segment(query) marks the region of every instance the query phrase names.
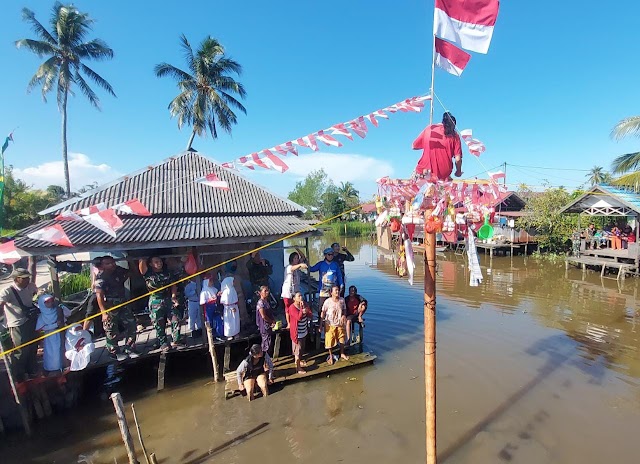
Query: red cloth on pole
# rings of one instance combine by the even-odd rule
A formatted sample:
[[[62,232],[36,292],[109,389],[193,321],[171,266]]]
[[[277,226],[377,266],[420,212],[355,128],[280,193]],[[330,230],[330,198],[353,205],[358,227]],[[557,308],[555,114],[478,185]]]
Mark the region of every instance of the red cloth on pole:
[[[413,143],[412,148],[415,150],[422,149],[423,153],[416,167],[416,173],[421,174],[426,170],[430,170],[433,176],[441,180],[446,180],[450,178],[453,170],[453,163],[452,158],[457,155],[462,156],[461,143],[459,136],[456,134],[450,137],[444,136],[444,126],[441,124],[435,124],[426,127]]]

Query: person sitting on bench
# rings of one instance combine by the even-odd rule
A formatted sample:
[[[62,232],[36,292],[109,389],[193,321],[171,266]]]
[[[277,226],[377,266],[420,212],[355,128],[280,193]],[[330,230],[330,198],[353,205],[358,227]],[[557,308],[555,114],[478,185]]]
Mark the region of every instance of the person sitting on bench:
[[[249,401],[253,401],[256,382],[262,393],[264,398],[269,395],[268,386],[273,383],[273,376],[274,368],[272,360],[268,353],[264,352],[259,344],[254,344],[250,349],[250,353],[241,363],[236,370],[238,386],[240,391],[246,391]]]

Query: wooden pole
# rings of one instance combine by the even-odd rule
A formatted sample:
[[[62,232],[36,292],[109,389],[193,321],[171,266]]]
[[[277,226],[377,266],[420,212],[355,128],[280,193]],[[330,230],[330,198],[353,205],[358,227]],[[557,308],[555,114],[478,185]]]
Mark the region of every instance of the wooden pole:
[[[110,397],[113,403],[116,412],[118,423],[123,441],[125,446],[130,464],[139,464],[136,457],[133,441],[126,419],[123,402],[120,393],[112,393]]]
[[[61,292],[60,287],[59,276],[56,264],[57,264],[56,257],[51,255],[48,260],[48,264],[51,280],[53,295],[55,297],[56,301],[61,302]]]
[[[436,281],[436,234],[425,232],[425,255],[424,302],[424,336],[425,370],[426,426],[426,464],[437,464],[436,445]],[[425,214],[425,221],[432,214],[428,210]]]
[[[8,355],[2,355],[5,365],[8,377],[14,398],[19,410],[24,430],[27,436],[30,437],[32,433],[31,431],[29,417],[25,408],[25,406],[22,402],[19,394],[17,390],[15,380],[14,380]]]
[[[152,464],[158,464],[158,462],[155,453],[151,453],[150,457],[151,463]]]
[[[139,424],[137,418],[135,408],[133,403],[132,402],[131,407],[133,416],[136,428],[137,434],[139,439],[143,454],[147,463],[148,464],[150,464],[150,461],[143,440]]]
[[[210,356],[212,361],[214,381],[219,381],[219,367],[217,358],[215,350],[213,333],[212,328],[209,322],[205,320],[205,325],[206,329]]]

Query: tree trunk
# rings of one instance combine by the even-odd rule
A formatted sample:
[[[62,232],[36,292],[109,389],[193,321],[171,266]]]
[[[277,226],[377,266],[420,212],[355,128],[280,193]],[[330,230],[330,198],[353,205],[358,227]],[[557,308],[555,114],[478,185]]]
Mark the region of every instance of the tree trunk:
[[[186,149],[186,151],[191,151],[192,149],[192,144],[195,137],[196,133],[195,129],[194,129],[189,139]]]
[[[67,140],[67,102],[68,92],[64,90],[63,97],[61,106],[62,118],[62,152],[63,162],[65,181],[65,186],[67,198],[68,200],[71,196],[70,183],[69,168],[68,163]]]

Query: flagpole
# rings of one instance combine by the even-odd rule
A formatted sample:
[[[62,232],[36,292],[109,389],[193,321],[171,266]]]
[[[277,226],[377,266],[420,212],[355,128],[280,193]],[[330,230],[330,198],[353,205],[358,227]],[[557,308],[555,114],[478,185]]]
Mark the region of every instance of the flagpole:
[[[424,347],[425,387],[426,464],[437,464],[436,443],[436,317],[436,286],[435,282],[436,276],[436,234],[432,232],[428,233],[425,228],[424,239],[425,248],[424,255],[425,274],[424,279]],[[435,67],[436,50],[435,45],[435,32],[433,36],[431,82],[430,126],[433,123]],[[432,211],[425,211],[425,225],[427,221]]]

